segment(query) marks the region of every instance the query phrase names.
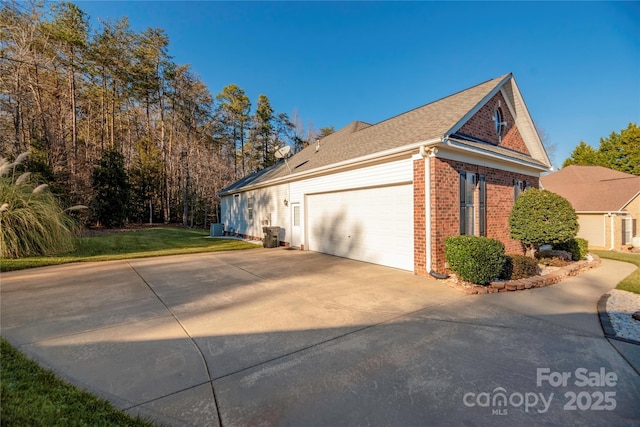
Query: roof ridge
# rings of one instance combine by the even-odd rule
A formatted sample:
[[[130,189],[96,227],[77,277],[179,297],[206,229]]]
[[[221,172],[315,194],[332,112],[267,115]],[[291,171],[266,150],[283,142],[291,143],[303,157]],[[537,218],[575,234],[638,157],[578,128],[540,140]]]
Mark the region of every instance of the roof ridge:
[[[510,72],[501,76],[491,79],[485,81],[461,90],[452,94],[443,97],[425,104],[416,107],[411,109],[395,115],[370,125],[370,127],[374,127],[404,115],[426,107],[440,102],[452,97],[456,96],[488,83],[492,81],[500,81],[504,80],[508,76],[513,74]]]

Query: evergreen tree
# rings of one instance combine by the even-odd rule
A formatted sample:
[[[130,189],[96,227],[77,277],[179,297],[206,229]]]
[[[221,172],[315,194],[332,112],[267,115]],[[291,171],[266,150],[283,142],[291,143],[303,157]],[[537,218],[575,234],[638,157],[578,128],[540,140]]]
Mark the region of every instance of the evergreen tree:
[[[130,191],[130,186],[127,173],[125,168],[124,157],[119,151],[113,148],[105,150],[102,157],[99,162],[98,166],[93,170],[92,177],[92,185],[95,196],[93,202],[93,212],[95,220],[100,224],[106,227],[122,227],[125,223],[128,216],[128,206]]]
[[[590,146],[582,142],[576,147],[569,158],[563,163],[563,167],[570,165],[592,165],[601,166],[635,175],[640,175],[640,127],[634,123],[629,123],[628,127],[624,129],[619,133],[613,132],[606,138],[600,138],[600,147],[596,150]]]

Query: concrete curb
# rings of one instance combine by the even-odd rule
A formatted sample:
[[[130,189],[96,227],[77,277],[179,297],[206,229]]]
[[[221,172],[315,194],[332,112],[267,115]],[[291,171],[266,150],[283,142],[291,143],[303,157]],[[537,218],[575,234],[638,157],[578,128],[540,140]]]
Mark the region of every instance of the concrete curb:
[[[640,345],[640,342],[622,337],[618,337],[615,329],[612,324],[610,317],[606,308],[608,299],[610,295],[607,293],[602,295],[597,304],[597,308],[600,321],[603,332],[606,338],[615,340],[636,345]]]

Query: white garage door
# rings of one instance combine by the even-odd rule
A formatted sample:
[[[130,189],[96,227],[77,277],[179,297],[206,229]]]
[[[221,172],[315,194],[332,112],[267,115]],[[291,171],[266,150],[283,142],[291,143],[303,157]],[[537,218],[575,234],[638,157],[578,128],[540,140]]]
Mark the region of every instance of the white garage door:
[[[307,232],[309,249],[315,251],[407,270],[413,271],[413,190],[411,184],[311,195],[307,196]]]

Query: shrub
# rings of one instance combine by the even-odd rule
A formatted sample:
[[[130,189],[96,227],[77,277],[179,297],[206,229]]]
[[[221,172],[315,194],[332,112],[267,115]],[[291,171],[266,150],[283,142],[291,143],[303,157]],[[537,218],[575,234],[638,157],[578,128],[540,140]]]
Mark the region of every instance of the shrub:
[[[445,239],[446,260],[449,264],[449,268],[456,273],[464,280],[477,284],[486,285],[493,279],[498,277],[505,261],[504,246],[501,242],[489,238],[463,235],[465,236],[453,236]]]
[[[566,251],[571,253],[574,261],[578,261],[582,259],[587,255],[588,251],[588,240],[580,238],[575,238],[563,243],[558,244],[554,245],[555,249]]]
[[[575,211],[567,200],[560,196],[547,190],[539,190],[535,188],[529,188],[519,196],[514,205],[509,218],[511,238],[521,241],[527,248],[527,255],[532,256],[540,245],[549,243],[556,244],[574,239],[578,230],[577,216]]]
[[[73,220],[64,212],[55,196],[48,190],[46,184],[35,186],[29,183],[29,172],[25,172],[16,177],[17,169],[28,153],[23,153],[12,163],[4,159],[0,159],[0,258],[17,258],[27,256],[49,255],[73,249]]]
[[[534,276],[538,274],[538,263],[536,259],[518,254],[510,254],[506,256],[505,263],[500,275],[500,278],[506,280],[515,280]]]

